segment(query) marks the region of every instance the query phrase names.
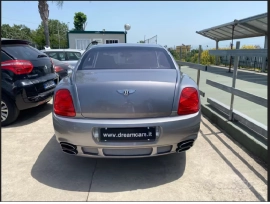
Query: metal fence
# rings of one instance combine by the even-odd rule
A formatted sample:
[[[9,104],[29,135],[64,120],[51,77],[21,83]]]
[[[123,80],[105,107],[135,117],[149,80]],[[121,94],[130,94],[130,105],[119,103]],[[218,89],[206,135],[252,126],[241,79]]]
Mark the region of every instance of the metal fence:
[[[264,60],[265,60],[266,66],[266,71],[268,66],[268,60],[266,56],[266,58],[257,56],[249,56],[251,57],[245,56],[239,56],[239,61],[238,68],[243,68],[254,69],[252,70],[258,69],[262,70],[264,64]],[[230,65],[230,56],[219,56],[220,60],[219,59],[219,64],[221,64],[225,66],[226,67]],[[234,64],[234,59],[235,59],[232,55],[232,64]]]
[[[240,42],[238,41],[236,45],[236,50],[210,50],[209,54],[216,56],[234,56],[234,61],[232,82],[232,86],[227,86],[213,81],[208,79],[206,80],[206,84],[214,87],[226,92],[231,93],[231,99],[230,106],[226,106],[226,105],[212,98],[207,98],[207,102],[212,106],[227,115],[230,121],[238,121],[245,126],[251,130],[255,132],[261,136],[265,139],[269,138],[268,137],[268,133],[267,126],[264,125],[243,114],[239,112],[233,108],[234,102],[234,95],[244,99],[265,107],[267,107],[267,99],[245,92],[235,88],[238,66],[239,68],[240,56],[267,58],[267,49],[253,49],[239,50]],[[197,83],[199,88],[200,76],[200,71],[207,71],[208,66],[215,70],[215,67],[202,65],[200,64],[201,46],[199,46],[198,64],[187,62],[177,61],[180,66],[189,66],[190,68],[197,69]],[[200,95],[204,97],[205,93],[200,90]]]
[[[268,71],[268,59],[267,57],[257,56],[239,56],[239,60],[238,67],[240,69],[245,69],[257,71],[255,70],[258,69],[261,71]],[[230,60],[231,56],[229,55],[225,55],[221,56],[217,56],[216,66],[217,65],[228,67],[230,66]],[[181,59],[187,62],[194,62],[194,57],[196,53],[196,52],[179,52]],[[234,63],[234,56],[232,56],[232,60],[231,65],[235,64]],[[258,49],[254,49],[255,53],[256,51]],[[211,52],[210,49],[209,52]]]
[[[148,39],[144,40],[144,43],[151,44],[157,44],[157,36],[158,35],[154,36]]]

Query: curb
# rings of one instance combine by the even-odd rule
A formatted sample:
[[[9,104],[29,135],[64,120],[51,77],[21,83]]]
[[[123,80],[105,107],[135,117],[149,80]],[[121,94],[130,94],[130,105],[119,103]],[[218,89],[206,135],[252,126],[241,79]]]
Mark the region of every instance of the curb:
[[[201,108],[202,114],[206,116],[210,121],[214,123],[220,128],[226,132],[230,137],[236,141],[247,150],[257,157],[264,161],[266,163],[268,163],[268,152],[267,145],[258,140],[253,136],[249,133],[243,129],[237,126],[232,122],[225,118],[220,114],[211,108],[206,105],[202,104],[201,103]]]

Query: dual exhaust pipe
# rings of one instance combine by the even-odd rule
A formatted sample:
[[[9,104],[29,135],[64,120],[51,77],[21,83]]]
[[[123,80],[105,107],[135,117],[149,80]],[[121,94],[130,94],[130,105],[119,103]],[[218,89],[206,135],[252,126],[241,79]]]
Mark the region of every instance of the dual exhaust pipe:
[[[60,145],[62,149],[63,152],[71,155],[76,155],[78,153],[77,148],[76,146],[65,142],[61,142]]]
[[[194,140],[188,140],[178,143],[178,148],[176,150],[177,154],[178,153],[186,151],[192,147],[194,143]]]

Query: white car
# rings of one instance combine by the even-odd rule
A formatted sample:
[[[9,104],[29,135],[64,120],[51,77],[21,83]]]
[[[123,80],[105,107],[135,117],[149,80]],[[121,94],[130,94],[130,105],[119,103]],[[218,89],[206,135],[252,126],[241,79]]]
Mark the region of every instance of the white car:
[[[77,62],[81,57],[84,51],[83,50],[71,49],[45,49],[40,51],[46,54],[50,57],[58,60],[63,62],[67,62],[69,64],[74,68],[77,63]]]

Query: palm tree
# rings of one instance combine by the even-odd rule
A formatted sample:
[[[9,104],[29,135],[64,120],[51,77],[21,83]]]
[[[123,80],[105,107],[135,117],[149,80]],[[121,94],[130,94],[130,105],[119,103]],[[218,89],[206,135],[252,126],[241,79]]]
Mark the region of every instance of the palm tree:
[[[48,23],[49,13],[49,7],[47,1],[38,1],[38,7],[40,15],[41,18],[43,23],[44,29],[45,39],[47,47],[48,46],[50,46],[49,31]],[[56,5],[57,3],[58,8],[62,8],[64,1],[56,1]]]

